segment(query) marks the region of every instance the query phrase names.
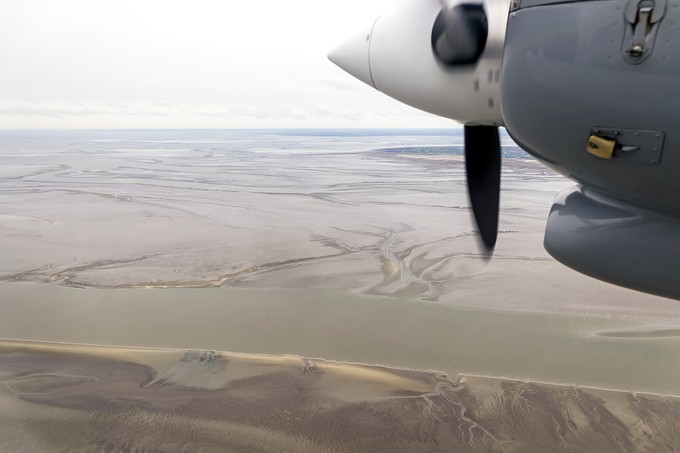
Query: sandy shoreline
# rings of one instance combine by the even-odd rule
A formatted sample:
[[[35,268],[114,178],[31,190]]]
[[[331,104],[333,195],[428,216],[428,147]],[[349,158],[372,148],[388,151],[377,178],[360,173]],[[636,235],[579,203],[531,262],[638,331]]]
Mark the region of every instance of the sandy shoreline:
[[[34,451],[162,450],[185,451],[251,451],[340,452],[371,451],[380,452],[475,451],[512,452],[613,451],[624,444],[628,451],[669,451],[662,447],[680,441],[673,427],[680,419],[680,398],[461,375],[454,382],[439,373],[333,362],[290,356],[269,356],[209,351],[112,347],[0,340],[0,443]]]
[[[128,360],[136,359],[148,364],[154,355],[176,358],[180,355],[185,359],[190,355],[213,354],[254,364],[298,366],[301,371],[306,367],[324,370],[335,370],[342,374],[378,378],[385,377],[390,373],[423,375],[431,375],[449,381],[452,387],[458,388],[459,384],[471,379],[505,380],[521,383],[529,383],[547,386],[582,388],[590,390],[680,399],[680,394],[665,394],[649,392],[633,392],[625,389],[588,386],[558,382],[519,379],[500,376],[461,373],[450,380],[446,373],[436,370],[427,370],[398,367],[390,367],[382,365],[335,361],[316,357],[305,357],[292,354],[279,355],[271,354],[207,350],[189,350],[169,348],[91,344],[0,338],[0,351],[36,351],[48,353],[57,353],[68,351],[81,354],[120,359],[124,357]]]

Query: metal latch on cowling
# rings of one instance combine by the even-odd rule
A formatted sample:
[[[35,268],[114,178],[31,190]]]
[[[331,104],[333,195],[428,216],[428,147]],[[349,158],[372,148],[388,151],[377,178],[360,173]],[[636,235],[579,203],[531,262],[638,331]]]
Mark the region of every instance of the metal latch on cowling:
[[[649,166],[660,165],[665,135],[662,131],[644,130],[636,130],[600,127],[591,129],[586,146],[586,151],[590,154],[601,159],[610,160],[621,164],[634,165],[645,165]]]
[[[622,51],[625,60],[632,64],[639,64],[645,61],[652,53],[656,36],[660,23],[666,12],[666,0],[629,0],[624,13],[625,17],[626,27]]]

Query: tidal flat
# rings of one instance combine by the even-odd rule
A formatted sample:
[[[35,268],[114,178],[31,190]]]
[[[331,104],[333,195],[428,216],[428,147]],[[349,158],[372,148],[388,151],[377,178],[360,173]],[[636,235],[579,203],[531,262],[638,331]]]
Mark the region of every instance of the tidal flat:
[[[432,417],[421,407],[384,408],[432,427],[409,451],[451,451],[530,451],[521,436],[546,436],[543,451],[587,451],[582,440],[564,434],[587,419],[595,430],[595,415],[574,415],[582,391],[588,406],[601,416],[605,408],[618,421],[597,432],[629,451],[665,451],[674,442],[679,389],[680,303],[619,288],[585,277],[555,262],[542,248],[542,233],[553,197],[572,183],[532,160],[505,138],[499,240],[493,259],[487,260],[477,244],[467,200],[460,131],[138,131],[0,131],[0,333],[4,376],[17,377],[7,359],[30,352],[25,373],[48,373],[39,380],[47,391],[22,390],[4,393],[0,417],[11,421],[15,435],[3,434],[5,442],[36,441],[35,450],[53,444],[35,440],[50,435],[50,424],[29,422],[44,411],[59,411],[46,395],[39,410],[23,420],[2,409],[27,402],[24,392],[58,396],[62,381],[49,377],[90,355],[68,355],[88,345],[96,356],[115,354],[107,369],[131,362],[150,367],[121,383],[133,396],[149,376],[165,372],[148,361],[170,353],[176,361],[189,350],[294,357],[294,370],[302,359],[385,369],[387,373],[413,373],[471,387],[475,402],[438,405]],[[297,413],[251,406],[259,421],[230,419],[254,436],[232,444],[232,451],[251,451],[255,437],[266,444],[262,451],[276,451],[263,428],[281,433],[302,451],[377,451],[399,451],[386,430],[378,439],[370,434],[380,424],[356,405],[341,410],[376,423],[364,431],[336,414],[327,416],[358,443],[342,444],[307,433]],[[208,426],[224,434],[217,411],[183,416],[179,408],[202,397],[189,392],[180,397],[170,393],[176,412],[170,424],[162,424],[153,404],[130,398],[142,426],[162,437],[154,426]],[[294,392],[298,376],[284,385],[268,379],[250,382],[239,412],[245,415],[257,393],[303,401],[309,395]],[[367,401],[390,400],[405,389],[398,386],[371,395],[353,376],[338,382],[343,395],[358,394]],[[115,430],[125,430],[127,413],[105,411],[87,419],[86,426],[106,426],[107,421],[118,420]],[[525,423],[502,421],[508,407],[484,403],[493,399],[533,413]],[[530,431],[539,406],[555,417],[557,429]],[[108,408],[120,395],[97,400],[92,392],[74,393],[69,400]],[[171,451],[200,451],[195,436],[168,446]],[[77,436],[82,452],[106,448],[89,438]],[[316,390],[326,408],[335,406],[337,397]],[[593,451],[618,451],[597,437]],[[169,348],[173,353],[157,349],[136,360],[138,348]],[[645,434],[637,432],[635,420],[655,426]],[[87,379],[62,386],[82,389],[94,384]],[[648,434],[669,443],[636,442]],[[219,384],[199,392],[225,391],[226,380]],[[72,357],[67,367],[49,356]],[[414,395],[421,404],[433,389]],[[172,390],[194,388],[182,380]],[[48,342],[66,343],[50,353]],[[43,341],[32,350],[25,341]],[[113,451],[132,447],[113,443]],[[287,428],[273,419],[290,420]]]
[[[8,451],[175,451],[346,452],[369,451],[380,452],[537,452],[670,451],[680,440],[676,426],[680,421],[680,399],[674,398],[472,376],[458,376],[454,382],[441,373],[388,368],[299,357],[225,353],[221,351],[107,347],[28,342],[2,341],[0,345],[0,404],[0,437]]]

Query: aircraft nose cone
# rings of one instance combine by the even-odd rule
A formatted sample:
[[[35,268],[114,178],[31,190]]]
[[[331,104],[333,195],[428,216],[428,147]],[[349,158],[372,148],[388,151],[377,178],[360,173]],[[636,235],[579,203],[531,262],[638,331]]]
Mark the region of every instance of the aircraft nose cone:
[[[375,88],[371,74],[369,60],[369,50],[371,38],[372,26],[364,31],[353,36],[328,53],[329,60],[348,73],[367,84]]]

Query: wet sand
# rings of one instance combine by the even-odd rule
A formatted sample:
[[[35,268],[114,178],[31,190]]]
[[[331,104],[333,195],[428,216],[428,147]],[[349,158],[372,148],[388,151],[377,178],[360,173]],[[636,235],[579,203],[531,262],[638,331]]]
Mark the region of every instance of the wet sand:
[[[134,451],[389,452],[398,451],[421,452],[545,452],[662,451],[680,441],[680,434],[674,428],[680,420],[680,399],[471,376],[460,376],[452,381],[437,373],[333,362],[300,357],[237,354],[208,350],[170,350],[122,348],[0,341],[0,401],[7,410],[0,412],[0,435],[4,445],[25,451]]]
[[[455,147],[462,144],[462,137],[452,135],[416,136],[361,136],[245,131],[107,131],[73,132],[10,134],[0,142],[0,218],[0,280],[8,282],[44,282],[83,288],[204,288],[217,287],[351,290],[362,294],[419,299],[450,304],[664,322],[680,321],[678,303],[622,289],[581,275],[555,262],[541,247],[545,223],[554,195],[572,184],[531,159],[504,158],[499,241],[492,261],[486,263],[474,238],[461,155],[394,153],[389,149],[426,145]]]
[[[531,160],[505,157],[499,242],[492,261],[484,259],[474,237],[460,155],[416,153],[413,146],[450,146],[461,137],[309,135],[234,131],[91,131],[0,136],[0,314],[0,366],[0,446],[7,451],[220,451],[225,444],[233,451],[585,451],[673,451],[679,432],[677,398],[680,393],[679,337],[680,303],[611,286],[576,273],[553,261],[542,248],[543,225],[555,193],[571,184]],[[13,340],[71,343],[57,345]]]
[[[644,325],[627,328],[614,329],[597,332],[594,335],[602,337],[619,338],[657,338],[680,337],[680,327],[676,326]]]

